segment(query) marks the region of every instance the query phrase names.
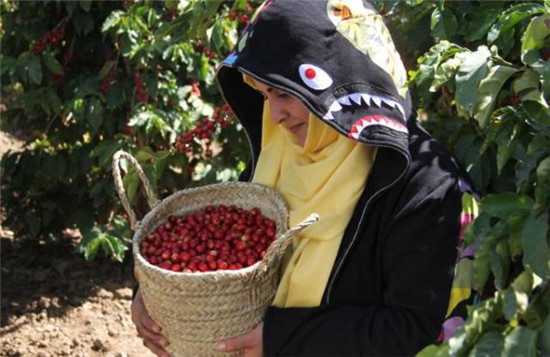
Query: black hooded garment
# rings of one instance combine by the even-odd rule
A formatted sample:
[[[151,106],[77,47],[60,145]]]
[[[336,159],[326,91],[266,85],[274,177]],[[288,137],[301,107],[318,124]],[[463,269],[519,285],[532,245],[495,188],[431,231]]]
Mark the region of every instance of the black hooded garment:
[[[253,159],[241,179],[251,180],[260,150],[263,97],[243,82],[242,73],[247,74],[268,85],[288,92],[302,100],[311,112],[343,135],[377,147],[377,155],[366,186],[347,227],[328,281],[320,306],[287,308],[269,307],[264,319],[263,344],[264,356],[354,356],[413,355],[437,339],[448,307],[454,267],[456,262],[463,192],[470,191],[468,181],[446,149],[420,127],[411,111],[408,95],[400,95],[391,74],[357,47],[342,34],[328,14],[332,11],[345,20],[356,10],[373,9],[365,0],[336,1],[330,0],[267,0],[244,31],[239,44],[218,70],[218,81],[224,97],[244,127],[250,140]],[[336,3],[350,3],[350,8],[331,8]]]

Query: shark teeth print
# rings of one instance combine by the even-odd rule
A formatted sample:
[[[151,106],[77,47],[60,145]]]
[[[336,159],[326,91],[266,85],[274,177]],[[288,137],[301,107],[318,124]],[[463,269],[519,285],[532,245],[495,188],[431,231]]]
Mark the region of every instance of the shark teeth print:
[[[366,128],[370,126],[384,126],[392,129],[398,131],[406,133],[408,132],[407,128],[402,124],[396,120],[382,115],[367,115],[359,119],[353,124],[351,129],[348,135],[353,138],[357,140],[360,136],[361,132]]]
[[[324,119],[329,120],[334,120],[334,113],[341,111],[344,106],[360,105],[375,106],[381,108],[384,104],[389,107],[397,110],[401,113],[404,120],[406,120],[404,110],[402,105],[391,99],[380,96],[371,95],[367,93],[353,93],[336,99],[331,105],[327,113],[323,117]]]

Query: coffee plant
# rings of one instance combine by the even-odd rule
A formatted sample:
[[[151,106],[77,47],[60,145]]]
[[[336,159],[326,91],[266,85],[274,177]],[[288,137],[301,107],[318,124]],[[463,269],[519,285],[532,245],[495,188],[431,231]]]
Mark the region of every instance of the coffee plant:
[[[160,1],[43,1],[39,2],[2,0],[1,5],[1,34],[2,130],[22,129],[30,138],[22,152],[6,154],[2,160],[2,204],[6,216],[4,224],[13,230],[18,239],[61,240],[63,229],[79,228],[83,235],[79,249],[91,260],[100,251],[121,261],[124,257],[130,233],[114,190],[111,168],[112,154],[119,149],[127,150],[138,159],[158,193],[163,196],[186,187],[236,179],[248,159],[247,139],[223,103],[214,80],[216,66],[235,44],[238,32],[248,21],[254,6],[246,0],[224,1],[218,0]],[[136,172],[129,168],[123,182],[131,201],[139,208],[142,204],[139,193],[140,184]]]
[[[401,53],[417,58],[417,67],[408,74],[419,116],[431,133],[447,144],[472,179],[480,195],[480,214],[465,233],[465,243],[474,247],[475,256],[470,277],[478,299],[468,310],[468,317],[463,327],[446,343],[424,349],[421,356],[535,356],[550,355],[550,249],[549,234],[550,190],[550,2],[536,1],[524,2],[502,1],[416,1],[381,2],[378,6],[387,11],[388,22]]]

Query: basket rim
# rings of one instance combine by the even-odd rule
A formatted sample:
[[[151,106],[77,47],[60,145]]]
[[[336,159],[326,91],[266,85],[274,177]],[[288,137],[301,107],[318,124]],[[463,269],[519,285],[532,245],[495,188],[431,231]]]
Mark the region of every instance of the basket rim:
[[[222,182],[203,186],[184,189],[173,193],[160,201],[157,205],[150,210],[138,224],[132,238],[132,248],[134,260],[151,272],[160,273],[168,277],[185,277],[194,278],[198,277],[205,278],[223,274],[224,277],[232,278],[241,277],[255,272],[262,261],[261,259],[252,265],[240,269],[228,270],[219,270],[203,272],[198,271],[192,272],[175,272],[161,268],[148,262],[139,251],[139,243],[145,236],[143,229],[155,216],[155,214],[162,205],[178,199],[183,196],[195,193],[205,192],[229,186],[233,186],[240,188],[250,189],[264,191],[269,191],[279,207],[283,209],[283,214],[286,220],[285,224],[284,231],[288,230],[288,216],[289,214],[288,205],[281,194],[273,188],[263,184],[251,182]]]

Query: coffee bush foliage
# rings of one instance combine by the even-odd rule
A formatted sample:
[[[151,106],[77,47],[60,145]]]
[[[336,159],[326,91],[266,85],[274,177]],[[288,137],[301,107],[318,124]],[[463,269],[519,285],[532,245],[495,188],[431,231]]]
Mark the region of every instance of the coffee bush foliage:
[[[550,354],[550,260],[549,237],[550,185],[550,1],[416,1],[378,2],[378,7],[387,12],[388,23],[401,53],[409,64],[409,78],[419,116],[431,133],[448,146],[471,177],[480,196],[480,213],[465,235],[466,244],[474,246],[476,252],[471,277],[477,300],[468,310],[468,320],[447,343],[425,349],[421,356],[537,356]]]
[[[115,192],[111,172],[112,155],[119,149],[127,150],[135,156],[144,168],[153,186],[161,197],[185,187],[235,179],[248,160],[249,152],[246,136],[224,107],[214,79],[216,66],[234,45],[238,32],[247,22],[254,5],[245,0],[228,1],[214,0],[164,1],[3,1],[1,5],[1,32],[2,130],[23,130],[30,137],[23,152],[5,154],[2,161],[2,203],[6,216],[4,224],[13,230],[18,239],[59,240],[66,228],[78,228],[84,236],[79,248],[89,260],[102,252],[118,260],[123,260],[130,234]],[[140,183],[133,169],[129,167],[124,183],[131,201],[139,209],[143,204],[139,198]],[[192,140],[182,140],[186,132],[197,133],[199,127],[207,127],[200,136],[192,135]],[[149,208],[141,207],[141,214]]]

